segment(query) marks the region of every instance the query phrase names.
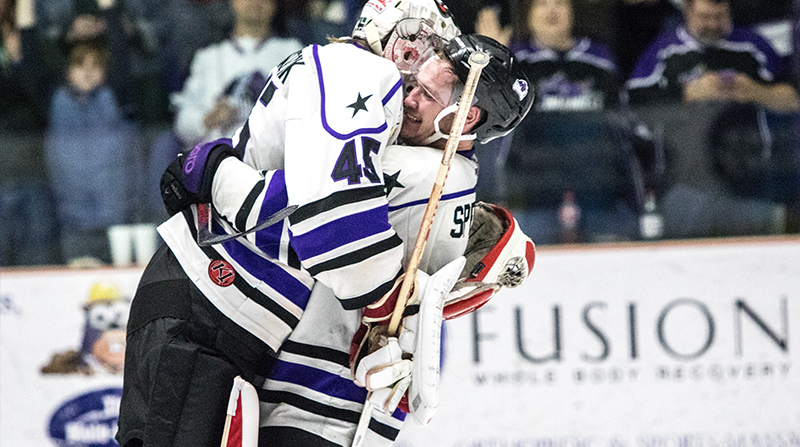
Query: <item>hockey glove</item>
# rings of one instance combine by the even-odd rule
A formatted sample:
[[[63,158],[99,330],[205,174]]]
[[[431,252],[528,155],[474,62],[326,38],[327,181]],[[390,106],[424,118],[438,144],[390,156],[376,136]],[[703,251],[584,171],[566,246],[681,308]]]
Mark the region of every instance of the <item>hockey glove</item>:
[[[502,287],[514,288],[520,285],[529,276],[534,264],[535,256],[535,246],[531,239],[522,232],[510,212],[499,206],[478,201],[474,208],[473,222],[465,255],[467,262],[456,285],[445,303],[444,318],[449,319],[468,314],[482,306]]]
[[[445,298],[453,286],[465,262],[464,257],[460,257],[430,276],[420,271],[417,275],[418,280],[416,289],[423,291],[409,298],[409,309],[415,309],[403,321],[399,337],[380,336],[370,337],[368,324],[363,325],[367,333],[362,339],[354,338],[354,344],[359,341],[358,349],[364,350],[364,342],[371,340],[373,345],[366,349],[369,353],[362,357],[354,356],[354,382],[373,392],[371,399],[376,406],[389,414],[397,407],[408,389],[409,397],[401,407],[403,411],[411,413],[415,420],[423,424],[429,421],[438,407],[438,390],[441,335],[442,309]],[[409,401],[414,404],[408,409]]]
[[[218,166],[223,159],[229,156],[235,156],[235,152],[230,139],[224,138],[210,142],[197,144],[188,154],[180,153],[174,161],[167,167],[160,181],[160,188],[163,202],[170,217],[193,204],[211,202],[211,192],[212,182]]]

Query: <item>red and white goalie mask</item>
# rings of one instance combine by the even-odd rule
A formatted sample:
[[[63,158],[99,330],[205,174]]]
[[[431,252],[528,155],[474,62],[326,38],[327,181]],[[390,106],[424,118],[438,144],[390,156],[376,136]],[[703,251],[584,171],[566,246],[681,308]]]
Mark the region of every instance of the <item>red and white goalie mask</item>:
[[[451,16],[447,7],[439,0],[369,0],[362,9],[361,14],[352,33],[353,37],[361,38],[366,40],[375,54],[382,55],[384,50],[384,45],[397,24],[404,19],[422,19],[429,23],[434,33],[445,39],[449,39],[461,33]]]
[[[529,275],[533,267],[535,258],[535,246],[531,239],[521,231],[510,212],[499,206],[478,201],[475,205],[468,245],[465,254],[467,261],[458,281],[449,296],[444,307],[444,319],[450,319],[470,313],[482,306],[502,287],[512,288],[521,285]]]

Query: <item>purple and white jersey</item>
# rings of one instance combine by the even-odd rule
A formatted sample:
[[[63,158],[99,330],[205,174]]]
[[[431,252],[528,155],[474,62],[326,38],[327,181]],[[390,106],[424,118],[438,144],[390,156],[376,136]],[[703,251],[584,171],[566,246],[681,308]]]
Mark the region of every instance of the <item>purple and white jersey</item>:
[[[331,44],[324,46],[311,45],[292,55],[272,71],[266,86],[247,121],[232,139],[244,162],[230,158],[221,163],[212,186],[213,204],[219,216],[214,219],[214,232],[242,231],[289,204],[300,206],[287,220],[250,235],[208,248],[196,245],[193,213],[177,214],[158,229],[191,279],[217,309],[243,329],[242,338],[255,338],[275,353],[301,318],[316,280],[331,288],[345,309],[357,309],[375,301],[389,291],[402,269],[403,242],[389,224],[382,163],[383,152],[396,135],[402,118],[402,97],[400,75],[393,63],[349,44]]]
[[[758,82],[770,84],[780,80],[785,75],[782,61],[775,51],[765,39],[754,32],[744,29],[736,28],[725,38],[712,45],[704,45],[691,37],[684,26],[680,26],[675,29],[661,34],[645,51],[639,58],[626,85],[631,104],[640,104],[655,101],[671,100],[678,101],[682,99],[684,85],[708,71],[719,71],[732,70],[746,75]]]
[[[368,392],[352,382],[349,364],[350,343],[360,324],[361,311],[343,309],[330,288],[319,283],[314,287],[302,319],[281,349],[276,363],[259,393],[261,404],[261,427],[291,427],[312,433],[338,445],[350,445]],[[405,243],[406,251],[404,262],[410,257],[442,156],[442,151],[424,147],[389,146],[383,157],[383,175],[389,196],[389,221]],[[462,254],[466,247],[470,228],[477,178],[477,166],[473,152],[460,152],[453,158],[451,168],[419,268],[431,274]],[[397,410],[392,416],[374,410],[364,445],[377,446],[390,446],[399,433],[405,414]]]
[[[619,83],[616,64],[610,51],[606,46],[585,37],[576,40],[575,45],[567,51],[559,51],[538,45],[530,40],[515,43],[512,47],[516,58],[533,86],[535,94],[533,108],[537,111],[574,111],[603,110],[617,105],[619,101]]]

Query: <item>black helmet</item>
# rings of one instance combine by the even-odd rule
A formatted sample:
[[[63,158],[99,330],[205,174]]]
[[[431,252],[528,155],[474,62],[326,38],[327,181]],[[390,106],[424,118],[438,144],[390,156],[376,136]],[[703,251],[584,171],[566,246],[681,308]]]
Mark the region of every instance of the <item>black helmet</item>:
[[[486,115],[481,123],[473,131],[476,135],[476,141],[483,143],[508,134],[519,124],[533,105],[534,95],[529,86],[528,78],[519,67],[515,58],[509,49],[495,40],[486,36],[474,34],[456,36],[450,40],[445,49],[447,55],[453,63],[457,75],[462,82],[466,82],[470,67],[468,60],[472,52],[483,51],[490,55],[489,64],[483,68],[475,93],[476,105],[485,111]]]

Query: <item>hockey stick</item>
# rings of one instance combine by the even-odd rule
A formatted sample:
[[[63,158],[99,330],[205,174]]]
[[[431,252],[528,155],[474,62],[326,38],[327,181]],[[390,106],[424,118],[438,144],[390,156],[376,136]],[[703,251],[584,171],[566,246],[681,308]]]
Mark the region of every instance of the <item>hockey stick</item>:
[[[205,203],[197,204],[197,218],[198,222],[197,229],[197,243],[201,246],[208,246],[228,241],[263,229],[283,220],[294,212],[298,207],[298,205],[290,205],[278,211],[254,226],[242,232],[227,234],[219,234],[213,233],[211,226],[211,209],[210,204]]]
[[[470,68],[452,127],[447,142],[431,193],[405,274],[388,328],[389,336],[398,336],[399,327],[412,286],[415,282],[418,268],[423,253],[450,168],[452,159],[458,146],[466,119],[469,112],[480,75],[483,69],[489,62],[490,58],[489,54],[481,51],[476,51],[470,55],[469,60]],[[374,406],[370,400],[373,392],[369,392],[361,415],[351,447],[361,447],[364,441]]]
[[[389,335],[398,335],[400,322],[412,287],[415,281],[418,268],[423,253],[450,168],[452,159],[456,151],[474,95],[481,72],[489,62],[490,58],[489,54],[481,51],[476,51],[469,56],[470,69],[456,115],[439,168],[414,246],[394,310],[388,328]]]

